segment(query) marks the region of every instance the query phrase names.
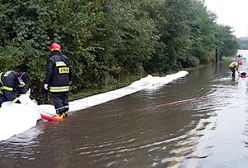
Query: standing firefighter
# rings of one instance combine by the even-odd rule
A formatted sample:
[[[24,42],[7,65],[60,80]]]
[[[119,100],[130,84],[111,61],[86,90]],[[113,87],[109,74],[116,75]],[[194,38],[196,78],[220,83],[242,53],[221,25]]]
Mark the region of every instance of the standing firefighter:
[[[57,115],[54,117],[62,119],[66,117],[67,116],[67,112],[69,109],[68,97],[69,85],[71,84],[72,78],[72,73],[70,63],[68,57],[67,57],[61,53],[61,47],[57,42],[56,44],[55,42],[51,44],[50,49],[51,53],[50,54],[47,62],[46,73],[45,83],[44,86],[45,90],[48,90],[51,94],[52,102],[55,107]]]
[[[18,97],[22,94],[24,94],[28,91],[29,77],[28,73],[24,72],[6,71],[8,72],[4,72],[0,73],[0,106],[1,106],[3,102],[10,101],[14,102],[14,103],[18,102]]]

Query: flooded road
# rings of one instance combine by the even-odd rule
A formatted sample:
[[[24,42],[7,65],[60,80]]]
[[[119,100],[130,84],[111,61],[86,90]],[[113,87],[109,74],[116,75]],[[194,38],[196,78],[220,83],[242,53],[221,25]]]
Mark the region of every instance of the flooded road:
[[[227,67],[227,62],[217,66],[211,65],[207,67],[189,72],[188,76],[177,80],[162,87],[141,91],[128,96],[77,112],[71,113],[68,119],[61,123],[44,122],[40,121],[35,128],[6,140],[0,142],[0,168],[7,168],[96,168],[174,168],[246,168],[248,159],[248,78],[240,78],[232,79],[230,71]],[[246,63],[241,69],[247,72]]]

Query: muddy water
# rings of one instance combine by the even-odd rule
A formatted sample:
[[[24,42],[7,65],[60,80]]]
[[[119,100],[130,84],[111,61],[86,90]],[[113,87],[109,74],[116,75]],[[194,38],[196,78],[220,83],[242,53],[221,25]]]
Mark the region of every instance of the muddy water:
[[[103,168],[166,168],[242,168],[246,168],[248,159],[248,93],[247,88],[248,82],[248,78],[237,78],[233,80],[226,64],[219,64],[217,67],[212,65],[202,69],[190,72],[188,76],[162,87],[151,90],[145,90],[113,101],[80,111],[72,113],[68,119],[61,123],[39,122],[36,127],[24,133],[9,139],[10,140],[0,142],[0,168]]]

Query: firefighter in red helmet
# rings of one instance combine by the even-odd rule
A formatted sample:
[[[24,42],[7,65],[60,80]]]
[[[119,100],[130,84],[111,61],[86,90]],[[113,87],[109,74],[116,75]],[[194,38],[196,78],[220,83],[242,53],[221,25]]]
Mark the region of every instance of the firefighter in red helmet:
[[[55,42],[50,45],[50,49],[51,53],[53,51],[60,51],[61,53],[61,47],[57,42],[56,44]]]
[[[51,94],[51,98],[57,114],[55,117],[58,118],[62,119],[67,116],[67,111],[68,113],[69,107],[68,96],[69,86],[72,82],[72,72],[70,62],[67,56],[66,56],[61,52],[62,50],[61,46],[57,43],[55,42],[50,45],[50,54],[48,60],[47,59],[46,75],[44,83],[44,89],[49,91]]]

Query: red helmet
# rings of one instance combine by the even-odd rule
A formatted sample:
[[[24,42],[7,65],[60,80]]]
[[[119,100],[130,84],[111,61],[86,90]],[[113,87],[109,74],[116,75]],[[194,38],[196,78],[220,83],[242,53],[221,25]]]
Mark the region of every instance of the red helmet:
[[[50,45],[50,51],[56,51],[54,50],[58,51],[61,51],[61,47],[58,43],[54,42]]]

